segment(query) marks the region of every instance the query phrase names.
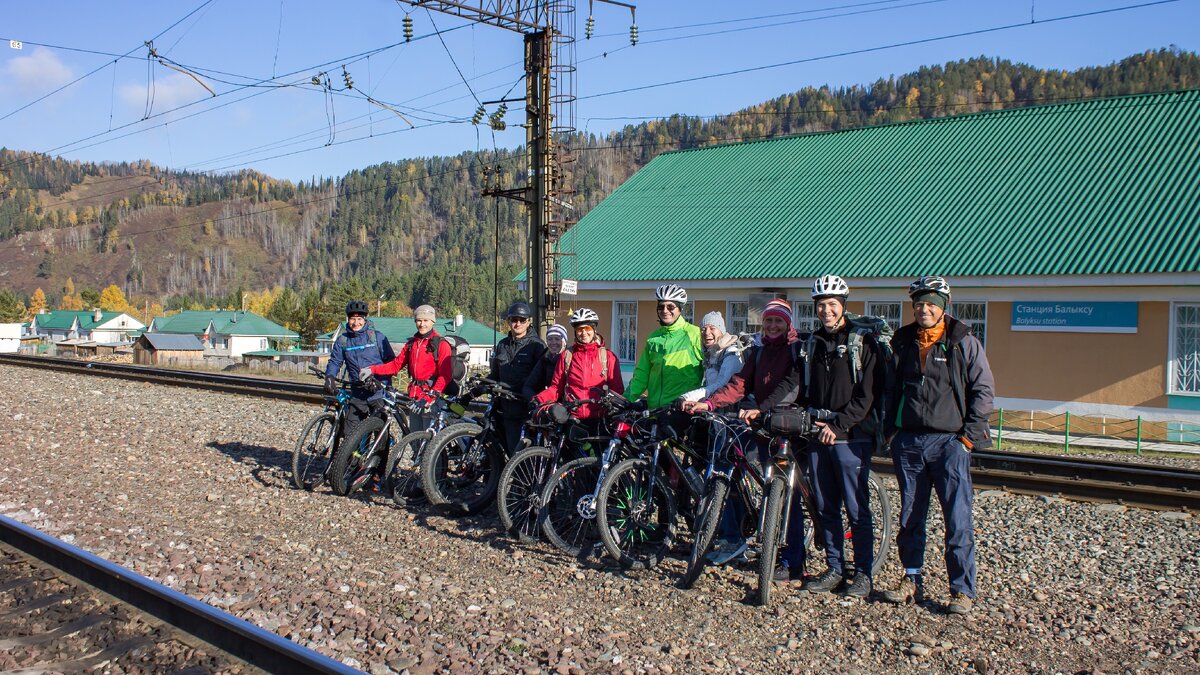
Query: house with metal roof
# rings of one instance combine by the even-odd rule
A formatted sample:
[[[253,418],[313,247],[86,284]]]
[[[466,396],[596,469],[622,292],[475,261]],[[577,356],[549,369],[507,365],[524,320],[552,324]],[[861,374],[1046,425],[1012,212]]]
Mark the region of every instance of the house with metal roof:
[[[435,321],[434,330],[443,336],[458,335],[467,340],[472,348],[468,366],[481,368],[489,366],[492,350],[503,335],[491,328],[477,321],[457,315],[454,317]],[[410,317],[372,317],[368,320],[388,339],[397,353],[406,341],[416,333],[415,320]],[[332,350],[334,340],[346,329],[343,322],[333,331],[317,336],[318,350],[328,353]]]
[[[144,365],[164,365],[168,364],[179,365],[186,363],[198,363],[203,361],[204,351],[204,344],[193,334],[180,334],[144,332],[134,342],[132,351],[134,363]]]
[[[81,340],[107,344],[129,342],[130,333],[145,328],[145,325],[128,313],[107,311],[95,309],[87,311],[50,310],[34,315],[30,323],[29,331],[33,334],[44,336],[48,341],[56,343],[66,340]]]
[[[882,316],[897,326],[912,319],[905,291],[910,280],[927,273],[946,276],[953,289],[952,311],[985,341],[1002,405],[1031,410],[1069,409],[1094,413],[1164,415],[1177,419],[1200,414],[1200,89],[1013,109],[668,152],[656,157],[580,220],[559,242],[560,276],[578,282],[578,296],[563,296],[564,313],[579,305],[595,308],[605,320],[601,328],[627,368],[656,324],[653,288],[670,280],[689,291],[688,319],[719,310],[733,331],[754,331],[762,305],[775,297],[791,300],[801,330],[814,322],[809,290],[815,276],[843,275],[852,289],[850,311]]]
[[[243,353],[270,349],[281,349],[298,342],[299,334],[251,312],[227,310],[200,311],[188,310],[174,315],[158,317],[152,320],[148,332],[175,334],[188,334],[196,336],[204,346],[207,355],[239,358]]]

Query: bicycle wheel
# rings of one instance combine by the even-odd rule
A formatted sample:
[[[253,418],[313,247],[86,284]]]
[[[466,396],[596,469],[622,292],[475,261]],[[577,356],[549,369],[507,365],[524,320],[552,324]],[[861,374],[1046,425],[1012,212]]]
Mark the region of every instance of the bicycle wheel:
[[[597,495],[597,524],[601,539],[610,555],[619,562],[624,569],[644,569],[657,565],[670,550],[675,535],[676,499],[668,484],[665,473],[647,459],[639,458],[624,461],[617,465],[603,482]],[[654,479],[653,493],[649,492],[652,475]]]
[[[421,483],[430,504],[457,515],[471,515],[481,511],[494,499],[503,465],[502,452],[491,439],[482,437],[482,427],[472,423],[462,423],[446,427],[429,442],[421,464]]]
[[[682,588],[689,589],[693,587],[707,563],[707,555],[712,545],[713,538],[720,522],[729,491],[729,481],[723,476],[713,476],[709,482],[707,492],[700,504],[696,521],[697,527],[686,570],[680,584]]]
[[[871,573],[874,579],[882,569],[891,548],[893,534],[891,505],[889,495],[883,484],[874,472],[869,472],[868,478],[869,498],[869,504],[872,515],[873,537],[873,561]]]
[[[385,475],[385,491],[397,506],[418,506],[427,503],[420,481],[420,460],[433,434],[427,430],[410,433],[402,437],[393,447],[388,460]]]
[[[337,433],[336,424],[336,415],[332,412],[321,412],[310,418],[298,438],[292,454],[292,480],[296,489],[315,490],[325,479],[325,474],[336,444]]]
[[[595,493],[600,469],[600,459],[592,457],[586,457],[566,463],[553,473],[542,494],[542,507],[539,517],[543,534],[555,546],[569,555],[576,557],[593,549],[600,539],[596,523]]]
[[[506,465],[500,476],[496,502],[500,521],[504,531],[515,537],[524,544],[536,542],[539,524],[538,519],[543,491],[553,468],[550,464],[554,452],[550,448],[534,446],[517,453]]]
[[[774,476],[769,483],[765,517],[760,540],[761,549],[759,556],[759,605],[768,606],[770,602],[774,575],[780,544],[780,530],[784,503],[787,498],[787,480],[781,476]]]
[[[355,429],[345,440],[334,454],[329,471],[329,479],[335,492],[340,495],[348,495],[364,483],[363,474],[375,468],[363,463],[380,456],[387,449],[388,437],[388,423],[377,417],[371,417],[356,425]]]

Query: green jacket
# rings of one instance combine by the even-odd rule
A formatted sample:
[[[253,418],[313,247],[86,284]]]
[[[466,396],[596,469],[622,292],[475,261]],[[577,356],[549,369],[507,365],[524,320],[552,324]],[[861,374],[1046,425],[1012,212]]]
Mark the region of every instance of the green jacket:
[[[624,394],[629,401],[636,401],[645,391],[649,408],[656,408],[669,404],[685,393],[701,386],[703,375],[703,354],[700,330],[681,317],[672,326],[661,326],[648,337],[629,384]]]

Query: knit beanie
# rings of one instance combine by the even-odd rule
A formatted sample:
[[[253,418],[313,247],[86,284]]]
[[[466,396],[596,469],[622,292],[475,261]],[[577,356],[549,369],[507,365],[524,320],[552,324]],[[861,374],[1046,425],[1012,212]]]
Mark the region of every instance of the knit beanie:
[[[914,304],[918,302],[927,302],[938,306],[942,309],[945,310],[947,306],[947,301],[946,297],[939,293],[932,291],[928,291],[912,297],[912,301]]]
[[[701,328],[711,325],[715,326],[721,333],[727,333],[726,325],[722,315],[719,311],[713,311],[706,314],[702,319]]]
[[[431,306],[426,304],[417,307],[414,311],[413,315],[415,320],[426,319],[433,321],[436,320],[436,314],[435,309]]]
[[[547,331],[547,339],[553,336],[557,336],[565,342],[567,341],[567,331],[562,325],[554,324]]]
[[[792,311],[790,305],[785,301],[776,299],[768,302],[762,313],[763,320],[769,316],[775,316],[782,319],[788,324],[789,328],[792,326]]]

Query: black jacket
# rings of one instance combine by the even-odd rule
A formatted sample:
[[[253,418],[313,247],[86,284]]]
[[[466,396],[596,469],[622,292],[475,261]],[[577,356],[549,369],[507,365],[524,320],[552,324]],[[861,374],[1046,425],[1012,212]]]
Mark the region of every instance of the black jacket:
[[[499,342],[495,349],[492,357],[489,378],[506,384],[517,394],[521,396],[525,382],[546,351],[546,346],[535,333],[531,332],[517,340],[511,334]],[[505,417],[524,417],[528,412],[527,401],[504,400],[497,408]]]
[[[561,354],[552,353],[547,349],[537,362],[529,376],[525,380],[521,394],[527,399],[531,400],[549,386]]]
[[[918,327],[915,323],[904,326],[895,333],[892,342],[896,372],[887,419],[892,428],[916,432],[954,433],[967,438],[975,449],[983,449],[991,446],[988,420],[993,407],[994,380],[981,343],[971,334],[968,326],[947,315],[945,334],[928,352],[922,373],[917,337]]]

